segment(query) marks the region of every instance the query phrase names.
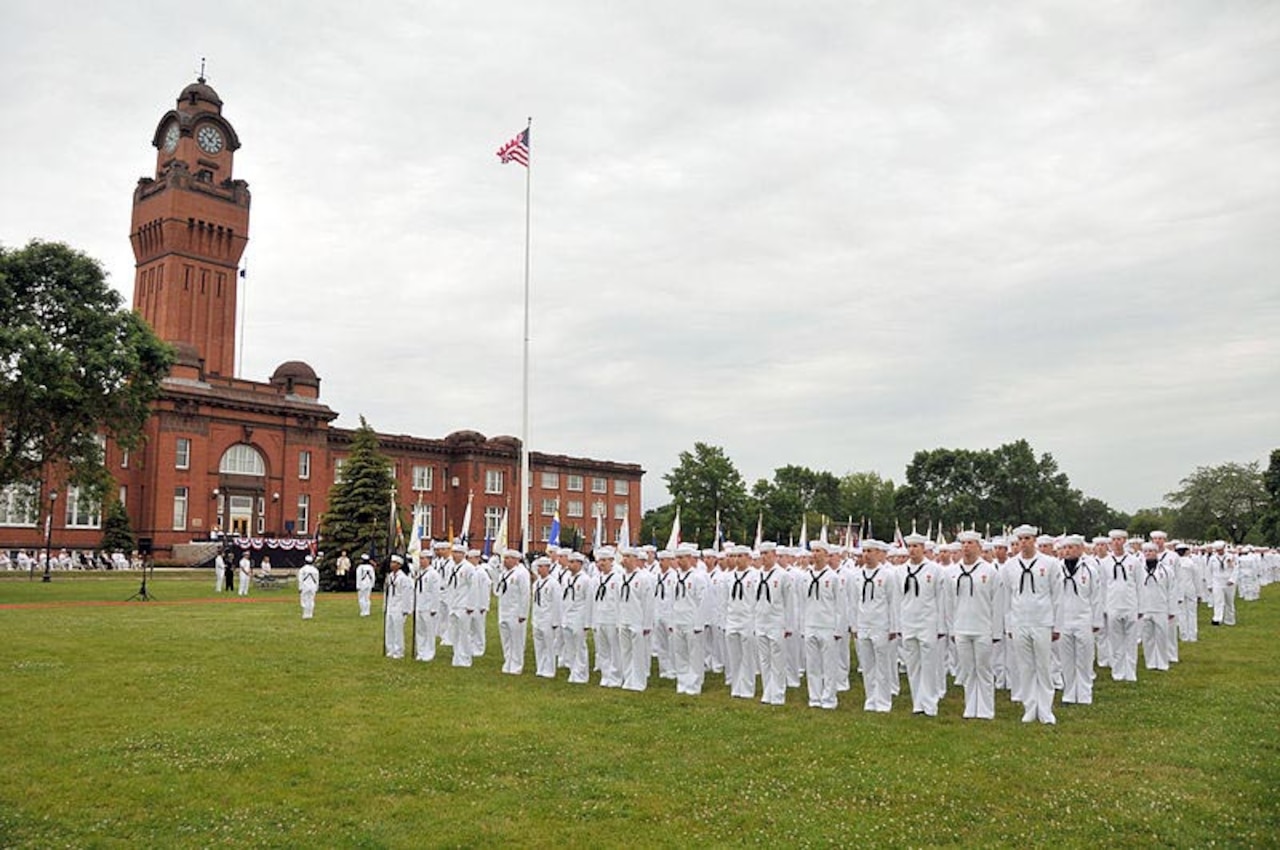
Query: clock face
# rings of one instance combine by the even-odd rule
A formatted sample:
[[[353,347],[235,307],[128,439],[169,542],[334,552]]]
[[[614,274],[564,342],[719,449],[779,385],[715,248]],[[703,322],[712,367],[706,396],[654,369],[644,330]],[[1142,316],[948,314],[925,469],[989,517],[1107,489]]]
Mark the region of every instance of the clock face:
[[[216,154],[222,150],[223,144],[223,139],[217,128],[211,125],[205,125],[200,128],[197,133],[197,142],[201,150],[209,154]]]
[[[177,146],[179,141],[179,125],[175,122],[169,125],[165,134],[164,147],[165,152],[169,153],[173,153]]]

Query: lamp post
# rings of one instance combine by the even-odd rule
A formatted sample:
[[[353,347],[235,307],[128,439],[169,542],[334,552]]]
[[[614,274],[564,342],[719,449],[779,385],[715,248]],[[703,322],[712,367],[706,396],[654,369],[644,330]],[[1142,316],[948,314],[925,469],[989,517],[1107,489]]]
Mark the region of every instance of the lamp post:
[[[56,490],[52,490],[49,495],[49,510],[46,520],[45,563],[44,572],[42,578],[42,582],[47,583],[51,581],[51,541],[53,517],[55,510],[55,506],[58,494]]]

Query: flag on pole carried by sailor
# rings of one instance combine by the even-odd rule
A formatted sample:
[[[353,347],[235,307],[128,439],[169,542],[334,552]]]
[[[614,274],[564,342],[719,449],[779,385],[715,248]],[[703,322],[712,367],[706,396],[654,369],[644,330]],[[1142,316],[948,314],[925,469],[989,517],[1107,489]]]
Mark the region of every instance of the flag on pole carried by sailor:
[[[458,541],[463,545],[469,544],[469,531],[472,519],[472,508],[473,492],[469,492],[467,504],[464,513]]]
[[[680,507],[677,505],[677,511],[673,521],[673,525],[666,547],[669,551],[676,551],[681,539],[680,516]]]
[[[554,513],[548,541],[548,546],[560,546],[560,541],[561,521],[558,506]]]

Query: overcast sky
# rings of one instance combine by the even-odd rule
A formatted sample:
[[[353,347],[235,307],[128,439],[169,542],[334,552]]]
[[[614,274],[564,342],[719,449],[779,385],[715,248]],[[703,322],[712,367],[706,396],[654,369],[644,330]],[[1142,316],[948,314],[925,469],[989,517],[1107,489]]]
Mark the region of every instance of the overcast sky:
[[[351,426],[362,412],[377,430],[438,437],[461,428],[519,435],[525,173],[493,155],[533,115],[532,448],[643,464],[646,507],[667,500],[661,477],[696,440],[722,445],[750,483],[788,462],[837,472],[872,469],[899,482],[914,451],[938,447],[989,448],[1021,437],[1055,456],[1076,486],[1126,511],[1155,504],[1197,465],[1261,459],[1280,442],[1280,2],[723,2],[83,3],[7,0],[0,31],[0,243],[15,247],[34,237],[64,240],[104,261],[114,285],[131,299],[130,202],[136,179],[155,173],[155,125],[207,56],[209,78],[242,142],[234,170],[252,189],[243,376],[263,381],[282,360],[305,359],[322,376],[322,398]]]

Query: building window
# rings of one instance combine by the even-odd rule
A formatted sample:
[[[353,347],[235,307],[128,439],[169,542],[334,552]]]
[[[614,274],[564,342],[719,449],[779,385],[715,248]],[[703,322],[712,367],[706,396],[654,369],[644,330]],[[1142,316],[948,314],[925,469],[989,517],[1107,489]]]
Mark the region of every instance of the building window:
[[[235,444],[228,448],[221,458],[219,469],[220,473],[256,476],[265,476],[265,464],[259,452],[252,446],[245,444]]]
[[[581,500],[569,500],[567,503],[567,516],[573,518],[580,518],[584,516],[584,502]]]
[[[543,499],[541,505],[541,515],[546,516],[554,516],[558,508],[558,499]]]
[[[300,494],[298,498],[297,511],[297,521],[296,530],[298,534],[304,535],[308,533],[309,523],[310,496],[306,494]]]
[[[558,490],[560,485],[559,482],[559,474],[554,472],[541,472],[541,487],[544,489]]]
[[[607,482],[605,478],[593,477],[591,491],[594,493],[607,493]]]
[[[592,517],[606,517],[606,503],[602,500],[596,500],[593,504],[592,513]]]
[[[433,532],[433,510],[431,505],[420,505],[414,507],[414,520],[415,526],[420,526],[422,530],[421,532],[424,542],[431,539]]]
[[[35,485],[11,484],[0,489],[0,526],[33,527],[37,525],[38,515],[36,508],[38,501],[38,490]]]
[[[118,492],[118,502],[127,509],[128,504],[127,499],[127,485],[120,485]]]
[[[574,492],[582,492],[584,488],[584,478],[580,475],[569,474],[567,477],[567,490]]]
[[[497,507],[485,507],[484,520],[485,523],[484,534],[485,539],[496,542],[500,528],[504,512],[503,508]]]
[[[334,458],[334,482],[337,483],[342,480],[343,472],[347,458]]]
[[[614,482],[614,495],[625,496],[629,494],[629,482],[626,480],[616,479]]]
[[[188,513],[188,487],[179,487],[175,489],[173,508],[173,530],[181,531],[187,529]]]
[[[122,450],[120,469],[128,469],[129,465],[129,456],[130,454],[128,449]]]
[[[309,480],[311,475],[311,460],[312,458],[310,450],[302,450],[299,454],[299,479],[304,480]]]
[[[504,473],[500,470],[487,470],[485,481],[485,493],[499,495],[503,493],[503,485]]]
[[[186,470],[190,468],[190,457],[191,443],[190,439],[179,437],[176,442],[176,469],[182,470]]]
[[[219,530],[224,530],[226,495],[225,493],[219,493],[216,499],[216,528]]]
[[[628,518],[628,503],[617,503],[614,508],[614,518],[620,520]]]
[[[547,525],[543,525],[541,529],[540,539],[545,542],[549,541],[551,532],[551,526]]]
[[[433,489],[434,467],[429,466],[416,465],[412,467],[412,489],[419,492],[430,491]]]
[[[101,528],[100,501],[87,497],[77,486],[68,486],[66,495],[65,516],[65,525],[69,528]]]

